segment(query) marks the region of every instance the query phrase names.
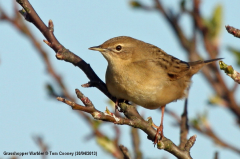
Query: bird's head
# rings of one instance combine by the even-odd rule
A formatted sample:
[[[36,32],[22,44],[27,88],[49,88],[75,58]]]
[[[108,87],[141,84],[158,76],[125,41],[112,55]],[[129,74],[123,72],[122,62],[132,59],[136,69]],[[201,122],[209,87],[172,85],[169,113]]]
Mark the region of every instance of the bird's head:
[[[100,51],[109,63],[122,62],[132,62],[135,56],[141,49],[142,44],[147,44],[143,42],[133,38],[125,36],[120,36],[108,40],[102,44],[98,46],[88,48],[91,50]]]

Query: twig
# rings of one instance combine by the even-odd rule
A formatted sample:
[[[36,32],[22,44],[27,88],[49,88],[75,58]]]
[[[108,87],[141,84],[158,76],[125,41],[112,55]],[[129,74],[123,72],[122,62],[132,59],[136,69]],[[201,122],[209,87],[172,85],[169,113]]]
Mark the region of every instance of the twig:
[[[218,69],[216,64],[211,64],[213,65],[210,65],[208,73],[207,71],[203,72],[208,81],[209,82],[210,82],[217,94],[218,95],[223,98],[229,103],[227,105],[230,111],[236,116],[238,124],[240,124],[240,108],[236,102],[234,95],[231,91],[227,86],[220,73],[219,69]],[[210,37],[209,39],[210,34],[208,29],[205,23],[204,24],[204,19],[200,13],[200,0],[194,0],[193,6],[194,10],[191,14],[195,23],[203,38],[204,45],[206,49],[208,54],[211,58],[215,58],[218,55],[219,51],[219,46],[212,41]],[[210,76],[210,71],[214,73],[215,77],[214,78]]]
[[[115,133],[114,131],[115,136],[113,141],[116,147],[119,147],[119,140],[121,136],[121,132],[119,126],[115,125],[113,125],[114,129]]]
[[[107,109],[104,113],[97,110],[93,105],[89,106],[83,106],[70,101],[60,97],[57,98],[57,99],[67,104],[76,110],[80,110],[90,114],[94,117],[94,119],[106,121],[121,125],[128,125],[133,127],[142,129],[148,136],[148,139],[154,141],[156,132],[156,130],[152,128],[151,123],[148,122],[143,119],[139,114],[134,106],[128,105],[126,103],[122,103],[119,105],[124,114],[127,118],[117,117]],[[191,159],[191,157],[189,151],[180,149],[170,140],[165,137],[156,144],[159,149],[163,149],[169,152],[177,157],[181,159]],[[89,101],[89,98],[85,100]],[[80,90],[76,91],[77,92]],[[81,93],[76,93],[79,94]]]
[[[128,149],[122,145],[119,146],[119,147],[122,153],[123,153],[124,159],[131,159]]]
[[[20,31],[24,35],[29,38],[42,58],[47,68],[48,72],[58,84],[63,94],[62,96],[67,98],[68,99],[72,100],[70,101],[75,101],[74,97],[71,96],[66,87],[61,76],[57,74],[55,69],[53,67],[50,60],[49,60],[47,52],[42,48],[39,41],[37,41],[34,35],[27,26],[22,19],[17,9],[17,3],[14,3],[15,17],[13,18],[11,18],[5,14],[5,13],[1,7],[0,8],[0,15],[1,15],[0,19],[9,22],[14,26],[16,27],[16,29]],[[93,135],[99,138],[107,138],[107,136],[102,132],[95,128],[94,122],[91,120],[94,120],[84,113],[80,111],[75,111],[78,113],[89,123],[89,126],[91,126],[93,133]],[[121,153],[115,151],[111,154],[116,157],[117,155]],[[53,30],[53,24],[50,25],[50,30]],[[49,45],[51,45],[52,44],[47,41],[44,41]],[[28,16],[25,12],[21,12],[26,16]],[[29,20],[27,21],[31,21],[32,20],[28,18],[30,17],[25,17]],[[115,148],[113,149],[117,150],[119,149]],[[53,94],[56,95],[58,94]]]
[[[72,102],[66,99],[59,97],[57,97],[57,101],[58,100],[72,107],[73,110],[79,110],[88,113],[92,115],[94,119],[105,121],[114,122],[112,123],[123,125],[121,124],[126,124],[131,125],[131,122],[127,119],[122,118],[118,117],[117,117],[112,113],[110,113],[107,109],[105,113],[104,113],[96,109],[92,104],[90,106],[91,101],[86,97],[78,90],[76,91],[79,95],[80,93],[85,97],[81,98],[85,103],[85,101],[89,101],[87,105],[86,103],[85,106],[83,106],[74,102]]]
[[[138,131],[138,129],[134,128],[131,129],[132,141],[133,147],[134,149],[135,159],[142,159],[142,153],[140,149],[140,137]]]
[[[181,117],[180,128],[180,143],[179,147],[180,149],[184,149],[185,146],[187,142],[187,135],[189,130],[188,121],[187,111],[188,99],[185,99],[184,110]]]
[[[240,73],[233,69],[234,68],[230,65],[225,64],[223,61],[219,61],[219,65],[221,70],[225,70],[223,71],[236,82],[239,84],[240,84]]]
[[[229,149],[236,152],[236,153],[240,154],[240,149],[237,148],[227,143],[219,138],[212,129],[212,128],[208,126],[207,128],[205,125],[200,125],[202,126],[198,125],[191,124],[188,126],[193,129],[202,134],[207,136],[213,140],[214,142],[215,143],[221,146]],[[165,112],[170,115],[176,120],[180,127],[180,121],[181,121],[179,116],[175,113],[174,112],[169,110],[168,108]]]
[[[41,151],[42,152],[45,154],[41,155],[42,157],[42,159],[46,159],[46,154],[44,153],[48,151],[48,146],[43,142],[43,138],[39,136],[34,136],[33,139],[38,146],[40,147]]]
[[[172,15],[170,16],[164,8],[161,3],[160,0],[153,0],[155,1],[155,5],[157,10],[158,11],[163,14],[166,19],[169,23],[173,29],[173,30],[176,34],[178,38],[180,43],[181,43],[183,47],[186,51],[190,51],[190,46],[189,48],[191,41],[187,39],[179,25],[177,21],[177,17],[175,17]]]
[[[26,19],[27,17],[28,21],[34,24],[44,36],[47,40],[43,41],[56,52],[56,55],[57,59],[72,63],[75,66],[79,67],[86,75],[90,80],[90,81],[94,81],[97,85],[94,86],[96,87],[101,91],[108,97],[115,102],[117,98],[112,97],[110,93],[108,92],[105,84],[96,74],[90,66],[89,64],[88,64],[82,59],[78,56],[67,49],[62,45],[59,42],[56,38],[53,33],[54,32],[54,28],[53,21],[49,19],[48,27],[45,25],[36,12],[29,2],[28,0],[17,0],[17,1],[23,8],[24,9],[20,12]]]
[[[219,157],[218,158],[219,154],[218,152],[215,152],[214,157],[214,159],[218,159]]]
[[[56,71],[51,63],[51,62],[49,59],[48,54],[43,48],[40,43],[35,37],[34,35],[27,26],[24,22],[22,18],[21,18],[17,9],[16,3],[14,3],[14,5],[15,17],[11,18],[5,14],[5,13],[1,7],[0,8],[1,13],[1,17],[0,19],[6,21],[10,22],[12,25],[24,35],[29,38],[30,42],[32,42],[32,43],[42,58],[48,72],[58,84],[60,86],[62,93],[63,91],[63,96],[64,96],[71,100],[75,100],[74,99],[70,94],[65,85],[62,78]]]
[[[225,27],[228,32],[229,33],[236,37],[240,38],[240,30],[228,25],[226,26]]]
[[[216,64],[215,63],[210,65],[203,68],[202,72],[204,76],[211,85],[214,90],[215,90],[216,94],[222,98],[226,99],[228,108],[235,116],[237,119],[238,124],[240,124],[240,108],[237,103],[235,99],[234,95],[231,91],[227,86]],[[182,46],[186,51],[188,54],[190,59],[193,60],[198,60],[194,58],[200,58],[200,55],[196,49],[195,43],[188,39],[186,37],[183,32],[183,31],[178,22],[178,15],[182,15],[181,14],[177,14],[177,16],[171,15],[170,15],[162,5],[160,0],[155,0],[155,4],[156,8],[159,12],[159,13],[163,14],[167,21],[171,26],[176,34]],[[193,3],[193,11],[186,12],[188,13],[192,16],[194,25],[200,32],[203,38],[204,45],[207,51],[208,55],[212,58],[216,58],[219,52],[219,46],[213,41],[209,38],[209,31],[200,12],[200,5],[201,1],[199,0],[194,0]],[[195,34],[194,33],[192,38],[189,39],[194,39]]]
[[[189,152],[192,147],[194,144],[196,140],[196,137],[198,136],[195,135],[191,137],[190,138],[186,143],[184,149]]]

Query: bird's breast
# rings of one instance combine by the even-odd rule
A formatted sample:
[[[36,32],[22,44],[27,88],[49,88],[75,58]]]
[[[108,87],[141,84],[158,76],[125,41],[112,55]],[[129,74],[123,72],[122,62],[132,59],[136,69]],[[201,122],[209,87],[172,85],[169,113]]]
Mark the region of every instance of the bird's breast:
[[[189,87],[190,81],[170,81],[160,75],[155,75],[154,77],[150,76],[147,72],[143,72],[135,70],[131,70],[131,68],[122,66],[118,67],[108,66],[106,73],[106,84],[109,92],[114,96],[119,99],[123,99],[134,102],[136,104],[144,107],[148,109],[154,109],[158,108],[178,99],[180,99],[187,96],[187,88]],[[184,80],[183,78],[179,80]]]

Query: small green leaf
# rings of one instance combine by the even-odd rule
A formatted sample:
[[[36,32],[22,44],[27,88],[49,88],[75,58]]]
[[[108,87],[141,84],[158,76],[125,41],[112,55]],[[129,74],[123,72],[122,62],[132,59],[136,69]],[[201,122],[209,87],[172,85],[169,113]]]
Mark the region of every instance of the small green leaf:
[[[217,37],[219,34],[221,30],[222,26],[223,13],[221,12],[223,12],[223,8],[222,5],[218,4],[215,8],[211,19],[212,27],[215,27],[213,28],[212,29],[212,33],[214,37]]]
[[[224,70],[226,74],[233,74],[234,70],[232,66],[230,65],[225,64],[223,61],[219,61],[219,65],[221,70]]]
[[[98,129],[99,127],[102,123],[102,121],[98,120],[94,120],[92,121],[93,127],[94,129]]]
[[[49,83],[48,82],[45,86],[46,89],[49,96],[54,97],[58,96],[57,95],[57,94],[53,86]]]
[[[223,62],[224,61],[219,61],[219,65],[221,70],[225,70],[228,65]]]
[[[223,13],[223,9],[222,5],[218,4],[214,9],[214,10],[211,17],[208,19],[209,18],[204,19],[205,25],[207,26],[209,33],[209,38],[213,39],[217,39],[219,36],[220,30],[221,32],[222,25]]]
[[[106,137],[99,137],[97,136],[96,140],[99,145],[106,151],[111,153],[115,153],[117,151],[113,141]]]
[[[210,98],[209,96],[208,103],[209,104],[212,106],[218,105],[222,105],[224,102],[224,101],[220,96],[216,94],[217,95],[212,95]]]
[[[133,0],[131,1],[130,2],[130,6],[134,8],[138,8],[142,7],[142,5],[139,1]]]

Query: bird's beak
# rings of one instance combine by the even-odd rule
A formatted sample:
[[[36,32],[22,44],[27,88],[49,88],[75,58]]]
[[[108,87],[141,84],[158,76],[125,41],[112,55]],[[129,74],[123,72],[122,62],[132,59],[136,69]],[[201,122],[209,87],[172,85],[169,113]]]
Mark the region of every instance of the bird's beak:
[[[100,47],[102,46],[93,46],[95,47],[90,47],[89,50],[100,51],[101,52],[107,50]]]

